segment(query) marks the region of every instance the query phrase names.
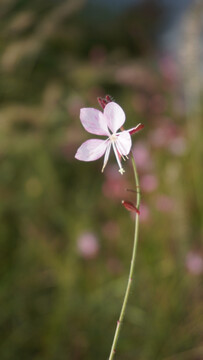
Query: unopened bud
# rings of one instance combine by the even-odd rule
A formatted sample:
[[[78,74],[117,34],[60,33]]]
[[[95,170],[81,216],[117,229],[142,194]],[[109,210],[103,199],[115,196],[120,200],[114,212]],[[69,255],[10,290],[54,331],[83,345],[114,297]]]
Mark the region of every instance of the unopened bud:
[[[140,213],[139,209],[136,208],[132,202],[122,200],[122,204],[128,211],[135,212],[138,214],[140,214]]]
[[[142,124],[140,124],[133,129],[129,131],[130,135],[131,135],[139,131],[144,128],[144,125]]]

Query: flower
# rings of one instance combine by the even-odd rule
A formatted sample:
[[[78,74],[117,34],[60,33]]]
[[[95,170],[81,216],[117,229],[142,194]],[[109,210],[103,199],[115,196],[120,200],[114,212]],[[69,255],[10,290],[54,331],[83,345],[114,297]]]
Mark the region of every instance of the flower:
[[[102,169],[102,173],[108,161],[110,152],[112,146],[119,168],[119,172],[123,175],[124,170],[121,164],[121,157],[124,161],[131,150],[132,144],[130,133],[132,134],[140,130],[144,125],[139,124],[134,128],[117,132],[123,125],[125,121],[125,114],[122,108],[115,102],[111,101],[106,104],[105,105],[103,112],[93,108],[82,108],[80,112],[80,119],[82,124],[86,131],[92,134],[104,136],[108,136],[106,140],[98,139],[92,139],[88,140],[81,145],[75,154],[75,158],[82,161],[92,161],[96,160],[100,158],[104,155],[104,160]]]
[[[200,253],[192,251],[191,251],[187,254],[186,261],[186,266],[189,272],[195,275],[200,275],[203,271],[203,259]]]
[[[99,245],[97,237],[93,234],[95,233],[87,232],[82,233],[77,240],[77,249],[79,254],[85,259],[91,259],[95,258],[98,254],[99,250]]]

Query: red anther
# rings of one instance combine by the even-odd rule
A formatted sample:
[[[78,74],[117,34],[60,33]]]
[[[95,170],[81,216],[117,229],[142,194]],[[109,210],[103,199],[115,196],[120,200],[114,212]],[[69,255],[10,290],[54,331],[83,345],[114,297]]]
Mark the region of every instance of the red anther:
[[[99,103],[103,110],[107,104],[113,101],[113,99],[110,95],[106,95],[106,97],[104,98],[98,97],[97,99]]]
[[[132,202],[122,200],[122,204],[128,211],[135,212],[139,215],[140,213],[139,209],[136,208]]]
[[[97,100],[100,105],[102,108],[103,109],[104,109],[106,104],[103,103],[103,99],[100,97],[98,97]]]
[[[130,131],[129,132],[131,135],[139,131],[145,127],[143,126],[145,125],[141,124],[139,125]]]
[[[106,99],[102,99],[103,107],[104,109],[107,104],[108,103]]]
[[[108,103],[111,102],[113,102],[113,98],[109,95],[106,95],[106,99]]]

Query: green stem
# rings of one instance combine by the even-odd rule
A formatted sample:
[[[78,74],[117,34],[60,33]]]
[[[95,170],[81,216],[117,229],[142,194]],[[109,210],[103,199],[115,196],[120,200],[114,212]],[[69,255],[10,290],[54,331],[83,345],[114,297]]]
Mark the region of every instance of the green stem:
[[[124,298],[120,314],[119,319],[117,322],[117,324],[113,341],[109,358],[109,360],[113,359],[116,352],[116,349],[120,331],[122,322],[124,318],[130,292],[133,276],[135,264],[136,253],[138,236],[139,220],[139,215],[140,214],[136,213],[135,220],[135,226],[134,241],[132,255],[128,281]],[[131,158],[133,169],[136,187],[137,195],[137,197],[136,207],[139,211],[140,201],[140,195],[139,180],[137,172],[134,158],[132,152],[131,153]]]

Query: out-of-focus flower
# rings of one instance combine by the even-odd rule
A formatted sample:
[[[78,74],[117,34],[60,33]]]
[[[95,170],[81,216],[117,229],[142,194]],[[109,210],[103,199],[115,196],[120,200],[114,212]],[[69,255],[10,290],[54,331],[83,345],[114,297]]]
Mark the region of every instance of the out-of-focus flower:
[[[102,171],[103,171],[108,161],[110,152],[112,146],[119,167],[119,171],[122,175],[124,171],[121,164],[120,157],[125,159],[129,153],[132,146],[132,143],[130,134],[140,130],[142,124],[139,124],[134,128],[125,131],[117,132],[123,125],[125,121],[125,114],[123,110],[117,103],[113,102],[108,102],[105,107],[103,113],[97,109],[89,108],[85,108],[81,109],[80,114],[80,119],[83,126],[88,132],[94,134],[98,135],[107,136],[107,140],[96,139],[92,139],[88,140],[82,144],[79,148],[76,153],[75,158],[82,161],[93,161],[98,159],[104,155],[104,161]]]
[[[169,83],[172,85],[178,82],[178,76],[176,63],[173,58],[167,55],[161,58],[160,61],[159,66],[160,64],[160,70],[162,74],[167,81]]]
[[[69,113],[71,117],[77,117],[81,107],[83,104],[82,100],[80,96],[76,94],[74,94],[68,97],[65,105],[66,105],[68,112]]]
[[[133,65],[129,65],[119,66],[115,73],[115,82],[116,80],[119,84],[130,86],[135,86],[140,89],[144,89],[145,93],[147,90],[149,93],[153,93],[155,88],[158,84],[157,78],[152,74],[149,69],[146,68],[135,63],[131,64]]]
[[[163,113],[166,107],[166,102],[165,98],[161,95],[160,94],[156,94],[150,98],[148,106],[149,108],[150,113],[155,114],[155,115]]]
[[[98,239],[93,233],[89,232],[84,232],[86,233],[81,234],[77,240],[77,250],[80,256],[87,260],[95,258],[98,254],[99,250],[99,244]]]
[[[152,161],[148,147],[146,143],[141,141],[139,141],[134,145],[132,150],[136,165],[138,169],[143,170],[148,170],[148,171],[152,168],[153,164]]]
[[[179,137],[174,138],[170,143],[168,147],[172,154],[180,156],[185,154],[187,148],[186,144],[186,140],[181,136],[177,136]]]
[[[203,258],[198,252],[194,252],[192,251],[188,253],[186,257],[186,267],[188,271],[192,274],[197,275],[199,275],[203,273]]]
[[[149,138],[150,141],[153,146],[158,148],[161,147],[168,147],[174,139],[175,139],[180,135],[180,131],[176,125],[174,124],[170,118],[161,117],[159,120],[159,124],[157,128],[155,130],[151,131]]]
[[[102,191],[104,195],[105,196],[109,198],[119,199],[121,200],[126,194],[126,190],[125,190],[128,186],[128,184],[125,177],[121,177],[119,174],[115,165],[110,165],[105,173],[105,180],[102,187]]]
[[[166,195],[161,195],[159,194],[156,199],[156,201],[155,203],[158,210],[162,212],[171,212],[174,208],[174,200],[168,196]]]
[[[142,203],[141,202],[140,209],[140,218],[139,216],[140,222],[146,223],[144,222],[147,222],[149,220],[150,216],[150,212],[149,208],[146,204]]]
[[[147,192],[152,192],[157,189],[158,185],[158,181],[157,177],[153,174],[145,174],[147,175],[142,175],[142,177],[140,179],[140,184],[142,191]]]

